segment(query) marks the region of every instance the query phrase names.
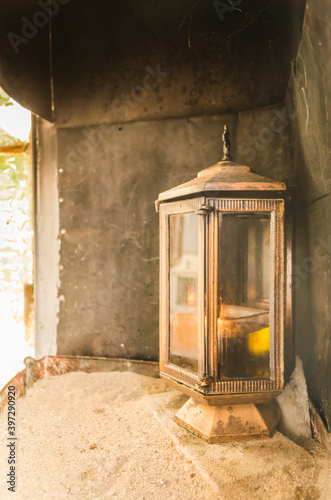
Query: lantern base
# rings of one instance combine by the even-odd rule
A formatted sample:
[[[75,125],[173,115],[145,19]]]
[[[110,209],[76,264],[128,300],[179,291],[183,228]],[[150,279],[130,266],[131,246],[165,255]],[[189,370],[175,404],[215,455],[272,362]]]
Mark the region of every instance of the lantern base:
[[[272,437],[280,418],[280,409],[275,401],[265,404],[256,405],[250,404],[219,406],[210,406],[204,403],[199,403],[191,397],[178,412],[176,416],[178,423],[200,437],[206,439],[209,443],[235,441],[240,441],[259,438]]]

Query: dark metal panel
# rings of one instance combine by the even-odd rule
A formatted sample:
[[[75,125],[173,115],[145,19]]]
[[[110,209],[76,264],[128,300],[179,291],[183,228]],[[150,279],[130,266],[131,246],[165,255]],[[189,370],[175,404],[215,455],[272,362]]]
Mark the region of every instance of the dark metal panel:
[[[53,48],[54,86],[57,120],[61,126],[76,126],[108,121],[119,122],[231,112],[283,101],[290,72],[290,62],[296,52],[292,43],[292,28],[297,19],[293,16],[291,3],[286,0],[241,0],[240,8],[222,7],[232,2],[192,1],[130,0],[123,2],[105,0],[80,2],[70,1],[65,7],[65,14],[54,17]]]
[[[51,91],[50,50],[49,43],[49,18],[46,12],[48,2],[44,0],[39,1],[35,0],[3,0],[0,5],[0,84],[8,94],[23,106],[34,113],[52,121]]]
[[[290,71],[290,62],[296,52],[292,37],[293,26],[299,23],[288,0],[242,0],[239,8],[224,8],[225,3],[186,0],[182,2],[143,1],[130,0],[123,2],[105,0],[80,2],[73,0],[2,0],[0,14],[0,82],[13,98],[36,113],[50,120],[56,119],[61,126],[76,126],[111,121],[116,122],[230,112],[262,106],[283,100]]]

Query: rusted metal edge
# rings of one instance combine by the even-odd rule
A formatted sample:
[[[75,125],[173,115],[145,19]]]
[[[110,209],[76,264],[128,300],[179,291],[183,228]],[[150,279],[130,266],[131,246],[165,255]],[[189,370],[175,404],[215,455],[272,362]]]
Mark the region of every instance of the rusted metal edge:
[[[159,362],[117,358],[94,357],[82,356],[66,356],[59,355],[55,356],[46,356],[37,361],[30,357],[25,359],[26,368],[15,375],[0,391],[0,415],[7,405],[8,397],[7,390],[9,386],[15,386],[16,398],[22,397],[25,393],[27,388],[31,387],[37,380],[42,379],[46,377],[60,375],[74,371],[83,371],[87,373],[95,372],[128,371],[147,376],[155,377],[159,377]]]
[[[310,422],[312,433],[313,438],[316,440],[326,448],[331,455],[331,435],[326,428],[317,410],[312,402],[310,398],[309,399]]]

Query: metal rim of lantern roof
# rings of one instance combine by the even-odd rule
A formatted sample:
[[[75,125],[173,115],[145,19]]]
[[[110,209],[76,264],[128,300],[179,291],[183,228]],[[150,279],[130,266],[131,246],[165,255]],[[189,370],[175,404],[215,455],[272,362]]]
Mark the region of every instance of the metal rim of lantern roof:
[[[265,191],[281,193],[283,197],[286,190],[285,183],[268,178],[255,173],[250,167],[236,163],[231,159],[230,152],[230,145],[229,130],[227,125],[225,125],[222,137],[223,141],[223,157],[221,161],[214,165],[199,172],[196,178],[168,190],[159,194],[156,204],[157,210],[160,202],[191,196],[200,195],[205,193],[226,192],[228,195],[235,192],[248,193]]]

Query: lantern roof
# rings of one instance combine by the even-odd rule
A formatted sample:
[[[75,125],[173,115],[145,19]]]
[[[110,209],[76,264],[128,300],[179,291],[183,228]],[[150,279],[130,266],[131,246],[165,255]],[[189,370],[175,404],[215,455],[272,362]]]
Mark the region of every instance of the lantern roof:
[[[207,192],[218,192],[222,193],[227,192],[249,192],[274,191],[281,192],[286,190],[285,183],[273,180],[255,173],[250,167],[236,163],[230,158],[230,145],[228,129],[225,125],[222,138],[224,142],[223,153],[223,159],[216,164],[199,172],[196,178],[182,184],[160,194],[156,203],[157,207],[160,202],[190,196],[202,195]]]

